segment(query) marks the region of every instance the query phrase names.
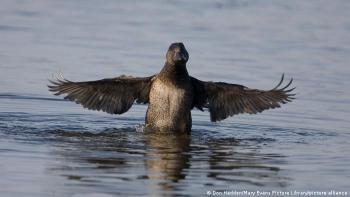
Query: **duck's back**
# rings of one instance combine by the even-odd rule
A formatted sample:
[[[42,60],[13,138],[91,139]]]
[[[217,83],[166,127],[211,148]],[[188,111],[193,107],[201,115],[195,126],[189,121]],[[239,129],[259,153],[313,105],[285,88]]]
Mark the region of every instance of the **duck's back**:
[[[150,90],[149,101],[149,105],[146,116],[146,128],[149,129],[164,132],[190,132],[192,123],[191,116],[191,109],[193,98],[193,90],[191,82],[189,77],[182,78],[184,79],[174,81],[170,80],[165,80],[161,78],[156,78],[153,82]]]

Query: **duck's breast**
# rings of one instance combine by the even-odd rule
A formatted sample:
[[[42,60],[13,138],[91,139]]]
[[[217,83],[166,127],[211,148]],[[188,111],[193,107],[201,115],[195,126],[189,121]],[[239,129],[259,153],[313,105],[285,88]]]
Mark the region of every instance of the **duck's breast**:
[[[153,83],[150,92],[150,102],[146,117],[146,123],[151,125],[162,130],[186,130],[191,124],[191,108],[193,97],[193,92],[192,87],[190,82],[182,82],[179,86],[179,84],[166,83],[159,79],[156,79]]]

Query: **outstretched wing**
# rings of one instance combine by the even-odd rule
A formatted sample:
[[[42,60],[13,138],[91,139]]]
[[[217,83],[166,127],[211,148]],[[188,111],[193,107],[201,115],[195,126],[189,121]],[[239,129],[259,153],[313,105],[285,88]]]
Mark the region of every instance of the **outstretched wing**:
[[[67,94],[64,99],[70,100],[82,105],[85,108],[92,110],[100,110],[112,114],[122,114],[130,109],[135,100],[139,103],[148,103],[149,99],[149,92],[153,76],[144,78],[120,76],[116,78],[98,80],[96,81],[78,82],[74,82],[64,79],[58,79],[55,81],[48,80],[52,83],[48,86],[50,91],[55,92],[55,95]]]
[[[284,79],[284,75],[282,75],[282,79],[276,87],[267,91],[255,89],[251,89],[241,85],[231,84],[220,82],[204,82],[192,77],[191,78],[195,92],[195,96],[193,106],[201,110],[204,107],[208,108],[211,116],[211,121],[216,122],[237,114],[244,113],[255,114],[268,109],[278,108],[282,104],[292,101],[294,94],[290,94],[295,88],[288,89],[294,79],[291,79],[287,85],[280,89],[280,87]]]

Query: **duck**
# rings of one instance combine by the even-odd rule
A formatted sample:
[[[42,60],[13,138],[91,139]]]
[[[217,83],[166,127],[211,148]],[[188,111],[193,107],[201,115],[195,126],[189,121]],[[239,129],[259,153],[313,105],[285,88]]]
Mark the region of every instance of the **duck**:
[[[91,81],[74,82],[66,79],[64,77],[51,80],[48,89],[56,95],[65,95],[64,99],[72,101],[90,110],[102,111],[111,114],[122,114],[128,111],[134,103],[148,104],[145,120],[145,130],[153,132],[169,133],[183,133],[190,134],[192,126],[192,117],[191,112],[194,108],[204,111],[209,111],[211,122],[217,122],[236,115],[245,113],[250,114],[256,114],[269,109],[279,108],[283,104],[290,102],[295,99],[294,88],[290,88],[293,78],[285,85],[281,87],[284,81],[284,73],[278,84],[274,88],[267,90],[252,89],[242,85],[223,82],[203,81],[189,75],[186,65],[189,59],[189,54],[182,42],[171,43],[165,55],[165,64],[159,73],[151,76],[143,77],[137,77],[122,75],[118,77]]]

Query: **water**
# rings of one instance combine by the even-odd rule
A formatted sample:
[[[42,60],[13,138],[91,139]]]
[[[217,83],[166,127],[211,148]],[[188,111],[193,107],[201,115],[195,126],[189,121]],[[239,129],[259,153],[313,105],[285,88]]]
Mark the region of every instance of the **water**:
[[[350,135],[350,83],[349,79],[350,71],[350,2],[345,0],[323,1],[178,1],[77,1],[22,1],[2,0],[0,11],[0,196],[117,196],[170,196],[174,195],[193,196],[206,195],[207,191],[237,190],[262,191],[307,191],[349,191],[350,169],[349,145]],[[262,89],[272,88],[278,81],[282,73],[295,79],[297,99],[283,108],[264,112],[258,115],[241,115],[216,123],[210,123],[208,112],[193,111],[193,131],[190,137],[149,135],[138,131],[144,120],[146,106],[136,105],[126,114],[116,116],[86,110],[75,104],[53,96],[46,89],[47,80],[55,73],[62,71],[65,77],[72,80],[92,80],[121,75],[149,76],[159,71],[163,65],[165,52],[169,43],[183,40],[190,54],[188,69],[191,75],[203,80],[225,81]]]

